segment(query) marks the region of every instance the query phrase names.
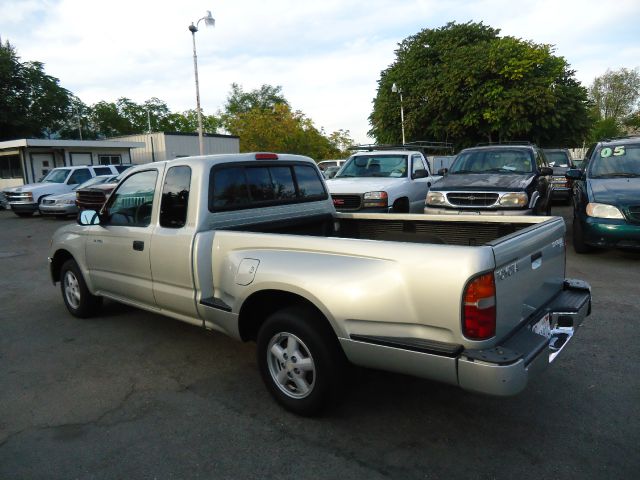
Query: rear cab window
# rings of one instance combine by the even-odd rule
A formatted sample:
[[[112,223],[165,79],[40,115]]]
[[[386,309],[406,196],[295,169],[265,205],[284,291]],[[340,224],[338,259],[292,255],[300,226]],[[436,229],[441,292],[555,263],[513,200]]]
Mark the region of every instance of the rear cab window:
[[[257,164],[253,162],[244,164],[223,164],[212,167],[210,176],[209,191],[209,208],[211,212],[264,207],[268,206],[324,200],[329,198],[322,181],[315,168],[302,162],[273,162]]]

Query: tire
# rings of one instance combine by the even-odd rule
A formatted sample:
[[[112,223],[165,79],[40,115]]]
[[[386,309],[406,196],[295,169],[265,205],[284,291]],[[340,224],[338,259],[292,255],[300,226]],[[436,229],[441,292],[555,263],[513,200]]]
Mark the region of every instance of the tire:
[[[551,197],[549,197],[546,207],[546,211],[545,212],[546,216],[550,216],[551,215],[552,203]]]
[[[93,295],[89,292],[81,272],[75,260],[69,259],[62,265],[60,276],[61,291],[64,303],[70,313],[75,316],[81,318],[88,318],[94,314],[102,302],[102,297]]]
[[[397,200],[393,203],[392,213],[410,213],[410,207],[409,202],[407,198],[402,198]]]
[[[574,216],[573,221],[572,227],[573,231],[573,244],[575,252],[579,254],[583,254],[591,252],[593,248],[584,242],[584,233],[580,222],[577,216]]]
[[[18,216],[22,218],[27,218],[32,216],[34,212],[15,212],[14,210],[14,213]]]
[[[344,390],[344,378],[348,363],[335,334],[324,318],[317,312],[309,307],[299,306],[292,306],[276,312],[268,317],[258,332],[257,345],[257,360],[261,375],[267,389],[278,403],[286,409],[298,415],[307,416],[317,415],[328,406],[341,398]]]

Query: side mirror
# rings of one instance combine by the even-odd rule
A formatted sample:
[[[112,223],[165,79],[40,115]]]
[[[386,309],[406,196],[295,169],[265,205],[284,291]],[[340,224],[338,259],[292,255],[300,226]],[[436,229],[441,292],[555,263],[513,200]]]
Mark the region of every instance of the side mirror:
[[[582,170],[575,168],[577,169],[570,169],[565,173],[565,177],[568,179],[573,180],[580,180],[584,178],[584,173]]]
[[[539,172],[540,170],[540,175],[545,176],[553,175],[553,169],[550,167],[546,167],[542,166],[544,167],[540,167]]]
[[[413,176],[413,180],[414,179],[426,178],[428,175],[426,170],[424,169],[418,169],[414,172]]]
[[[448,168],[442,168],[438,170],[438,175],[444,175],[448,173]]]
[[[100,219],[99,215],[96,211],[92,210],[83,210],[78,217],[78,224],[85,226],[100,225]]]

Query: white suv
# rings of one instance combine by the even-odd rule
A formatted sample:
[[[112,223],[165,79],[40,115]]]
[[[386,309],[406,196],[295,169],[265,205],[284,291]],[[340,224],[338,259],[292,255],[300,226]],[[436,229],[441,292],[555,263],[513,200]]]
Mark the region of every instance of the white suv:
[[[45,197],[69,192],[77,185],[98,175],[119,175],[119,170],[124,166],[116,165],[106,166],[76,166],[53,168],[40,182],[4,189],[3,193],[10,208],[17,215],[23,217],[30,216],[39,209],[39,205]]]
[[[407,150],[374,150],[354,153],[332,179],[326,181],[336,210],[343,212],[364,212],[423,213],[425,197],[432,184],[442,177],[433,177],[422,152]]]

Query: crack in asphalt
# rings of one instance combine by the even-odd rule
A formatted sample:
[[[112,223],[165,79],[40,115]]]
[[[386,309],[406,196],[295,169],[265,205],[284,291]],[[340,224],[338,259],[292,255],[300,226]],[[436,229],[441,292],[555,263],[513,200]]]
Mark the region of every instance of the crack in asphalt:
[[[4,440],[0,441],[0,448],[3,447],[13,439],[27,431],[36,430],[36,431],[52,429],[64,427],[82,427],[93,424],[97,425],[107,416],[123,408],[125,405],[136,392],[136,384],[133,382],[129,390],[119,402],[114,407],[110,408],[103,412],[96,418],[82,422],[63,423],[51,425],[32,425],[20,430],[9,434]],[[116,422],[109,425],[115,425],[122,422]]]

